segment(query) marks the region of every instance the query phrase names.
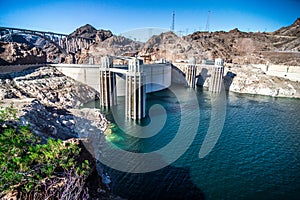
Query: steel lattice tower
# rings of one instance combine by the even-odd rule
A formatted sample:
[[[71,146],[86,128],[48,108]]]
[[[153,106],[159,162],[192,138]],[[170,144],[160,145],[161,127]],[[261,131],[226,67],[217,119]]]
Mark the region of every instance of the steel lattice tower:
[[[209,32],[209,27],[210,23],[209,25],[210,15],[210,11],[208,11],[208,14],[206,26],[205,30]]]
[[[175,28],[175,13],[173,10],[172,15],[172,20],[171,31],[174,32]]]

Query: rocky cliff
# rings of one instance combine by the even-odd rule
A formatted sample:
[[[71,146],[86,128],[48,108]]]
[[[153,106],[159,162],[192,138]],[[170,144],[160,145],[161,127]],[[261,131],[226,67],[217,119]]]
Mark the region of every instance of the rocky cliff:
[[[211,32],[196,32],[187,36],[180,37],[170,32],[164,33],[158,36],[154,36],[147,41],[139,53],[141,55],[149,55],[153,61],[163,57],[174,62],[182,59],[186,60],[191,57],[196,57],[197,60],[208,59],[214,59],[219,57],[224,58],[226,62],[239,64],[262,63],[267,63],[297,65],[300,63],[300,31],[299,18],[292,25],[280,29],[274,32],[254,32],[243,32],[236,29],[227,32],[223,31]]]
[[[82,37],[94,39],[97,41],[95,42],[101,42],[113,36],[112,32],[108,30],[104,30],[102,29],[98,30],[92,26],[88,24],[85,25],[80,27],[70,34],[69,37]]]
[[[1,66],[0,69],[0,79],[2,76],[0,87],[0,99],[15,98],[35,98],[42,102],[43,104],[51,106],[60,106],[66,108],[70,108],[78,106],[82,104],[98,98],[98,92],[85,85],[83,85],[70,78],[65,76],[53,67],[45,66],[47,67],[41,67],[28,69],[18,72],[1,74]]]
[[[277,97],[281,97],[300,98],[300,86],[299,82],[295,81],[291,81],[280,77],[266,75],[266,73],[261,70],[250,65],[245,65],[239,66],[234,64],[233,66],[225,68],[225,74],[224,81],[225,89],[235,92],[240,93],[257,94],[270,96]]]
[[[85,150],[84,157],[92,161],[93,172],[87,182],[89,189],[90,199],[116,199],[109,190],[109,186],[100,176],[105,176],[102,171],[98,171],[99,175],[97,174],[95,160],[92,156],[94,152],[91,148],[90,138],[102,135],[109,123],[98,109],[90,108],[78,109],[83,104],[92,101],[98,98],[98,92],[87,86],[79,83],[72,79],[65,76],[53,67],[46,66],[42,67],[20,68],[20,70],[15,69],[2,71],[0,66],[0,106],[6,107],[12,103],[14,107],[18,109],[17,115],[20,119],[18,123],[22,125],[29,124],[32,131],[44,140],[50,137],[65,140],[73,138],[80,138],[82,139],[74,139],[82,141],[82,146]]]
[[[96,61],[93,63],[98,63],[98,58],[104,55],[134,55],[138,54],[142,56],[148,56],[154,61],[163,58],[173,62],[177,60],[185,60],[193,56],[198,60],[209,59],[214,59],[220,57],[224,58],[226,62],[239,64],[266,63],[293,65],[300,64],[300,19],[297,19],[294,23],[289,26],[281,28],[273,32],[244,32],[240,31],[236,28],[228,32],[223,31],[209,32],[195,32],[186,36],[180,37],[171,32],[163,33],[160,35],[151,37],[145,44],[138,42],[119,36],[113,35],[111,31],[99,29],[99,30],[88,24],[80,27],[70,34],[69,37],[77,36],[95,39],[96,42],[88,49],[77,52],[75,56],[78,63],[88,63],[89,57],[93,57]],[[45,51],[47,56],[47,61],[54,62],[68,62],[67,59],[55,46],[36,37],[28,37],[25,38],[28,44],[37,45]],[[23,41],[22,38],[18,38],[17,41]]]
[[[76,63],[80,64],[83,63],[89,63],[91,57],[94,63],[100,64],[101,56],[108,55],[115,55],[119,56],[128,54],[133,55],[137,54],[141,46],[141,42],[136,42],[130,39],[121,36],[117,36],[113,35],[111,31],[100,29],[98,30],[88,24],[77,29],[68,36],[71,37],[77,36],[95,39],[95,43],[88,49],[83,49],[80,51],[76,52],[75,57]],[[63,62],[68,61],[67,57]],[[55,57],[59,56],[56,52]]]
[[[24,43],[16,43],[4,42],[0,42],[0,65],[17,64],[26,64],[41,63],[45,63],[46,61],[46,54],[40,49],[39,48],[30,46]]]
[[[101,63],[101,57],[106,55],[117,56],[121,56],[130,54],[130,56],[136,55],[141,47],[141,43],[133,41],[133,40],[126,38],[122,36],[113,36],[103,41],[99,41],[95,44],[91,46],[88,50],[84,50],[76,54],[78,58],[78,63],[88,63],[89,58],[91,57],[94,59],[94,63]]]

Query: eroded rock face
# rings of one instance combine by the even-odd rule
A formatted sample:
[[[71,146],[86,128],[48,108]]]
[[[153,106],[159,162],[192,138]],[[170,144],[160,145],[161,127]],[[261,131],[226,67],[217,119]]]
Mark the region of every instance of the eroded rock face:
[[[79,57],[77,63],[89,63],[89,58],[92,57],[94,61],[95,64],[100,64],[101,62],[101,57],[104,56],[108,55],[115,56],[120,56],[127,55],[127,53],[132,53],[132,55],[137,54],[142,45],[142,43],[133,41],[133,40],[126,38],[122,36],[112,36],[103,41],[100,42],[100,41],[93,45],[87,50],[84,50],[80,53],[75,55]]]
[[[87,24],[78,28],[73,32],[68,36],[70,37],[79,37],[94,38],[96,37],[97,30],[92,26],[89,24]]]
[[[35,69],[25,70],[20,72],[8,74],[5,79],[0,79],[1,83],[2,83],[0,87],[1,92],[0,99],[11,98],[15,97],[20,98],[36,98],[45,105],[54,106],[59,106],[63,108],[70,108],[77,107],[84,103],[97,99],[99,96],[97,91],[93,89],[86,85],[81,84],[70,78],[65,76],[55,68],[50,66],[46,66]]]
[[[267,63],[293,65],[299,65],[300,61],[300,50],[299,46],[300,42],[300,31],[299,18],[290,26],[282,28],[274,32],[242,32],[236,28],[228,32],[223,31],[211,32],[195,32],[187,36],[179,37],[171,32],[163,33],[157,36],[154,36],[147,41],[139,53],[141,55],[150,55],[152,60],[157,60],[164,58],[173,62],[183,59],[185,60],[191,57],[195,57],[198,62],[204,59],[224,58],[226,62],[240,64],[263,63]]]
[[[31,98],[19,100],[17,99],[13,99],[9,102],[6,100],[1,102],[1,106],[7,107],[11,103],[13,103],[13,107],[18,110],[17,116],[20,120],[17,122],[21,125],[30,125],[31,130],[37,135],[46,140],[46,139],[50,137],[64,140],[72,138],[90,138],[101,135],[107,127],[109,123],[105,118],[100,112],[99,109],[91,109],[87,108],[81,109],[68,109],[60,108],[53,106],[47,106],[42,104],[38,99]]]
[[[266,75],[261,69],[255,68],[250,65],[244,65],[242,66],[236,66],[228,68],[225,68],[225,72],[224,83],[229,90],[235,92],[240,93],[257,94],[277,97],[281,97],[300,98],[300,86],[299,82],[289,80],[273,76]],[[234,77],[230,77],[231,72],[236,75]],[[230,72],[229,74],[226,72]]]
[[[94,149],[95,143],[99,145],[99,137],[104,137],[103,133],[109,123],[99,109],[93,108],[89,108],[79,109],[78,106],[89,101],[95,100],[98,96],[97,91],[85,85],[83,85],[70,78],[66,77],[53,67],[45,66],[46,67],[24,68],[11,70],[7,69],[0,74],[0,106],[7,107],[12,103],[14,108],[18,109],[17,117],[21,120],[8,123],[13,126],[22,125],[29,125],[32,132],[41,137],[44,143],[49,137],[59,139],[77,141],[81,141],[80,145],[84,150],[79,159],[85,160],[88,156],[93,172],[87,180],[87,185],[91,199],[113,199],[117,198],[111,192],[108,185],[103,178],[107,176],[101,167],[96,165],[96,161],[94,156],[98,153],[98,149]]]
[[[86,181],[86,185],[88,188],[90,199],[114,199],[116,198],[109,189],[109,185],[105,184],[103,178],[105,175],[102,168],[98,165],[97,167],[94,150],[92,147],[94,142],[95,143],[99,142],[99,140],[92,140],[97,137],[100,137],[108,125],[108,122],[98,109],[92,109],[86,108],[81,110],[77,109],[65,109],[44,105],[36,99],[11,99],[3,102],[2,100],[0,105],[5,104],[4,107],[6,107],[13,102],[13,107],[18,109],[17,116],[20,119],[17,121],[5,122],[5,124],[0,124],[5,126],[9,124],[11,126],[29,125],[32,132],[40,137],[43,144],[49,138],[61,139],[68,143],[70,142],[78,145],[82,150],[78,157],[79,163],[85,160],[89,160],[89,165],[92,171]],[[4,198],[12,199],[17,198],[14,195],[9,193]]]
[[[153,60],[159,60],[160,58],[164,58],[171,61],[176,62],[176,60],[184,60],[188,59],[189,55],[196,55],[195,57],[199,59],[198,53],[196,53],[195,49],[191,46],[189,42],[185,41],[183,38],[179,37],[172,32],[166,32],[168,33],[163,33],[157,36],[154,36],[147,41],[139,53],[139,55],[143,56],[144,55],[150,55],[152,61]]]
[[[77,29],[68,36],[71,37],[82,37],[94,39],[96,40],[96,43],[101,42],[113,36],[112,32],[109,30],[104,30],[102,29],[98,30],[92,26],[88,24],[84,25]]]
[[[40,49],[36,47],[31,47],[26,44],[22,43],[8,42],[0,42],[0,63],[1,65],[10,64],[29,64],[42,63],[46,63],[46,54]]]
[[[112,32],[108,30],[103,30],[101,29],[97,31],[95,39],[97,44],[98,43],[101,42],[113,36]]]

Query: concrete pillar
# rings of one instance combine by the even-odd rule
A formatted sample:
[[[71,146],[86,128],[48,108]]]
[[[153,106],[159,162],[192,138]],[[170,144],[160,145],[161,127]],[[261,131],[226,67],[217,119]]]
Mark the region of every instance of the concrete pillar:
[[[72,42],[73,52],[76,53],[76,39],[74,38],[72,38]]]
[[[223,59],[219,58],[217,59],[215,59],[215,64],[212,68],[211,77],[209,85],[209,91],[214,92],[221,92],[223,86],[222,82],[223,83],[224,68],[224,64]]]
[[[141,66],[140,67],[140,62],[137,58],[133,58],[133,59],[129,61],[129,66],[128,71],[126,75],[126,86],[125,107],[125,113],[127,118],[136,119],[141,119],[145,117],[146,95],[146,87],[145,83],[146,79]]]
[[[113,61],[111,57],[106,56],[101,58],[100,77],[100,105],[102,106],[109,107],[113,106],[117,104],[116,87],[116,77],[115,73],[111,72],[109,68],[113,67]]]
[[[87,41],[88,40],[84,40],[84,45],[86,50],[88,48]]]
[[[81,51],[82,47],[82,39],[80,37],[79,42],[79,48]]]
[[[70,46],[68,38],[66,36],[66,50],[68,54],[70,51]]]
[[[89,64],[93,65],[94,63],[94,58],[93,57],[89,57]]]
[[[196,80],[196,75],[197,71],[196,62],[195,58],[191,58],[190,60],[189,58],[189,63],[186,70],[186,79],[189,87],[195,88],[195,82],[196,84],[195,78]]]

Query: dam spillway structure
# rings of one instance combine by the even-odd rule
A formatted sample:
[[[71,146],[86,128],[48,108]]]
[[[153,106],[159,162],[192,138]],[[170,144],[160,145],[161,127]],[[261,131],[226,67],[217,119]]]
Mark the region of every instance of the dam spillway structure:
[[[129,60],[128,69],[128,71],[126,75],[126,85],[125,92],[126,90],[125,101],[125,114],[127,118],[136,119],[141,119],[145,117],[146,95],[146,87],[145,83],[146,79],[143,69],[140,62],[141,61],[136,58],[132,58],[134,59]]]
[[[116,85],[116,74],[109,69],[113,67],[113,61],[111,57],[106,56],[101,58],[100,75],[100,82],[99,80],[100,88],[100,105],[105,107],[109,107],[113,106],[117,104]]]
[[[187,66],[186,73],[186,80],[189,87],[195,88],[196,82],[196,76],[197,70],[196,61],[194,57],[190,59],[189,58],[189,62]]]
[[[215,63],[213,67],[212,68],[211,77],[209,85],[209,91],[218,93],[221,92],[223,86],[222,82],[223,84],[224,67],[224,63],[223,59],[219,58],[217,59],[215,59]]]

